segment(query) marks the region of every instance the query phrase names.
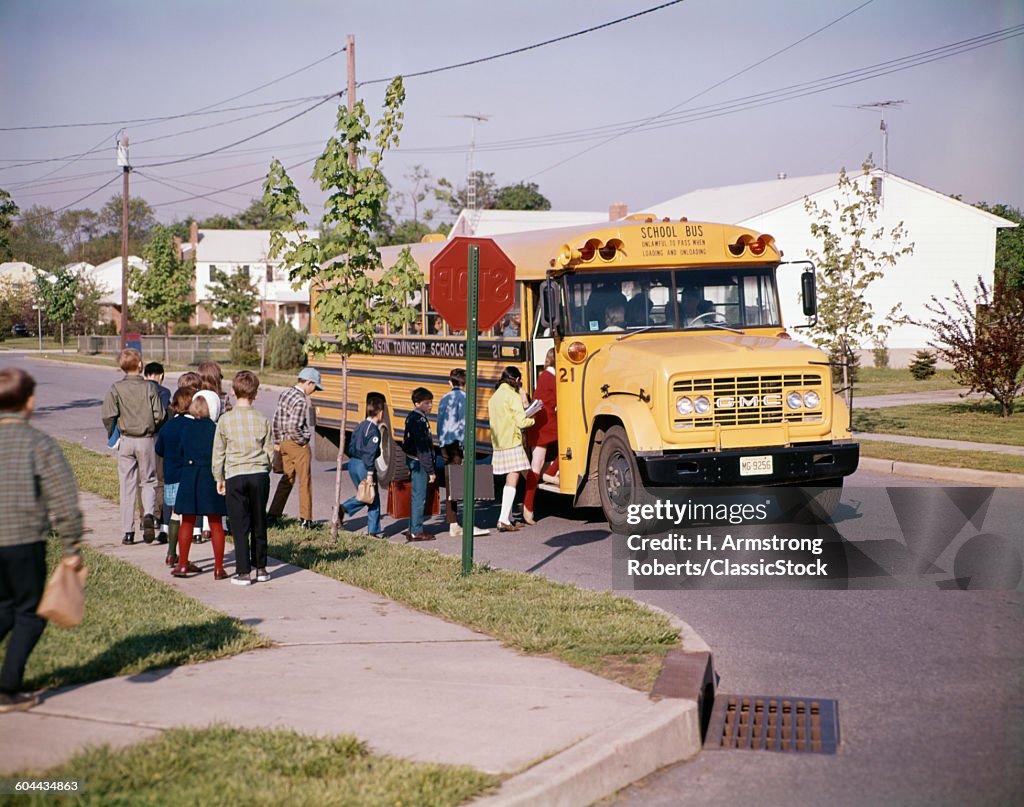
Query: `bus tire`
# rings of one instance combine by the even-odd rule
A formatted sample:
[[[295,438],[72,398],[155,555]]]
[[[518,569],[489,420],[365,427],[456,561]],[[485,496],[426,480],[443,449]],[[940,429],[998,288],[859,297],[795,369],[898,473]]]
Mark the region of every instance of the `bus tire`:
[[[598,488],[603,512],[613,530],[621,530],[627,527],[627,517],[630,505],[641,504],[648,499],[628,437],[621,426],[612,426],[605,434],[600,448],[598,464]]]
[[[317,461],[334,462],[337,457],[339,445],[339,430],[335,428],[316,426],[314,428],[313,441],[314,457]]]

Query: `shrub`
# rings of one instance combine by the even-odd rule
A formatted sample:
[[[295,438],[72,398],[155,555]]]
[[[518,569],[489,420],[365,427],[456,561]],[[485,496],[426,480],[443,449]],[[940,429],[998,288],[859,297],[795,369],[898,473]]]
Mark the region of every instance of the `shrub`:
[[[915,380],[925,380],[935,375],[937,358],[935,355],[926,350],[920,350],[915,353],[913,360],[909,365],[910,373]]]
[[[275,370],[288,370],[300,367],[305,363],[305,355],[302,341],[298,333],[288,322],[274,328],[267,336],[267,360],[271,368]]]
[[[879,343],[872,349],[873,363],[874,367],[880,369],[887,369],[890,365],[890,354],[888,348],[883,344]]]
[[[257,366],[259,362],[259,353],[257,347],[255,331],[250,323],[243,319],[236,328],[232,336],[230,353],[232,363],[244,366]]]

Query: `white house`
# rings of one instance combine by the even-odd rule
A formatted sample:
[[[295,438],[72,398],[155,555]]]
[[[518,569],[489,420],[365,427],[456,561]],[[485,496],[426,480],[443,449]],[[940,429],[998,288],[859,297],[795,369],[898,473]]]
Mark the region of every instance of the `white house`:
[[[877,323],[899,302],[903,314],[920,321],[931,318],[925,307],[933,295],[941,299],[951,295],[956,280],[970,297],[976,279],[980,274],[989,285],[993,278],[996,229],[1017,225],[897,175],[876,170],[867,177],[861,176],[856,180],[870,186],[881,200],[877,225],[887,233],[901,221],[907,233],[904,243],[914,242],[914,254],[903,258],[868,290],[867,298],[873,305]],[[655,216],[732,223],[773,235],[787,260],[806,260],[809,249],[819,248],[810,234],[810,217],[804,207],[805,196],[828,210],[838,195],[838,173],[817,176],[786,178],[733,186],[701,189],[641,208]],[[905,366],[915,351],[926,346],[930,332],[916,325],[895,325],[887,340],[893,366]],[[791,325],[804,322],[799,302],[799,269],[778,273],[784,320]]]
[[[0,263],[0,281],[13,284],[30,283],[35,283],[37,271],[36,267],[24,261],[12,261]]]
[[[475,210],[463,209],[460,213],[447,237],[465,236],[486,237],[505,233],[549,229],[585,224],[605,222],[609,220],[609,213],[598,211],[561,211],[547,210],[527,211],[505,210]],[[613,215],[612,218],[618,218],[625,215],[624,211],[619,215]]]
[[[216,322],[201,302],[209,296],[211,272],[215,269],[231,274],[237,271],[245,273],[257,288],[260,296],[262,316],[280,323],[288,320],[298,331],[308,327],[310,310],[308,285],[303,285],[297,290],[293,288],[286,268],[279,259],[269,259],[271,230],[230,230],[200,229],[194,224],[189,245],[183,245],[183,254],[194,254],[196,264],[195,298],[198,303],[193,323],[219,326],[226,323]],[[309,239],[317,239],[317,231],[303,231],[302,235]]]

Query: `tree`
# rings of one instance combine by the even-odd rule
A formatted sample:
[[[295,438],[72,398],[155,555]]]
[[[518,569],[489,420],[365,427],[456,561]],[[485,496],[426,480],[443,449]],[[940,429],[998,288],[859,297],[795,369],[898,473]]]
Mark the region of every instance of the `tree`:
[[[82,273],[78,275],[77,294],[75,305],[75,310],[70,323],[70,329],[73,334],[80,335],[94,333],[100,319],[101,311],[100,301],[109,290],[93,277],[86,273]]]
[[[926,380],[935,375],[937,359],[936,355],[926,350],[918,350],[914,355],[913,359],[910,363],[908,368],[913,378],[920,381]]]
[[[998,229],[996,237],[995,264],[996,273],[1004,276],[1008,289],[1024,290],[1024,211],[1004,204],[989,205],[985,203],[977,203],[976,207],[985,211],[1017,223],[1018,227]]]
[[[277,370],[289,370],[299,367],[303,364],[304,354],[302,339],[298,333],[290,323],[286,322],[272,328],[267,337],[267,348],[266,352],[269,357],[270,368]]]
[[[142,198],[129,196],[128,215],[128,230],[129,252],[137,254],[141,251],[143,245],[148,241],[156,223],[154,212],[150,205]],[[119,238],[122,231],[123,205],[123,195],[117,194],[109,199],[98,214],[99,220],[107,235]]]
[[[1015,399],[1024,389],[1024,292],[1009,288],[1004,278],[998,278],[994,289],[989,289],[979,275],[975,288],[974,303],[968,302],[959,284],[954,281],[954,296],[940,301],[933,295],[926,307],[934,316],[930,321],[913,323],[927,327],[935,337],[929,344],[941,358],[952,365],[956,379],[973,390],[989,394],[1000,404],[1002,417],[1009,417],[1013,411]]]
[[[539,192],[538,185],[532,182],[528,183],[520,182],[515,184],[502,187],[496,192],[496,209],[511,210],[551,210],[551,202]]]
[[[51,209],[43,206],[33,206],[26,211],[12,230],[10,241],[10,248],[14,260],[24,261],[43,271],[53,271],[68,263],[63,249],[56,217]]]
[[[437,188],[438,199],[448,204],[450,211],[457,215],[463,210],[470,207],[468,186],[461,186],[456,190],[447,179],[438,179]],[[476,182],[476,208],[481,209],[494,209],[496,205],[497,186],[495,181],[493,172],[487,173],[478,170],[473,172]]]
[[[47,318],[51,323],[55,322],[60,324],[61,351],[65,351],[64,330],[64,325],[71,320],[74,315],[77,297],[78,277],[62,267],[54,272],[51,280],[41,273],[37,275],[37,296],[44,308]]]
[[[817,264],[818,322],[810,328],[811,340],[828,352],[831,360],[846,364],[849,353],[870,342],[884,343],[898,312],[898,304],[886,314],[882,323],[875,323],[873,306],[865,299],[868,288],[902,257],[912,254],[914,243],[902,245],[907,236],[902,221],[888,231],[876,224],[880,206],[871,172],[875,168],[869,154],[860,177],[850,177],[844,168],[840,171],[837,196],[828,207],[805,197],[804,208],[811,218],[810,227],[812,236],[819,241],[819,248],[808,250],[808,257]]]
[[[182,261],[169,230],[158,223],[153,229],[152,236],[144,250],[145,272],[133,266],[129,274],[129,288],[138,295],[135,305],[138,315],[150,322],[164,327],[164,361],[168,358],[170,324],[187,320],[194,310],[191,300],[194,274],[194,263]]]
[[[207,229],[233,230],[242,229],[240,222],[235,218],[220,214],[216,214],[203,220],[199,224],[200,228]]]
[[[263,199],[259,198],[251,200],[250,206],[236,217],[241,229],[249,229],[270,230],[288,225],[287,219],[280,215],[276,215],[267,209]]]
[[[13,259],[13,253],[11,247],[11,234],[13,227],[13,218],[18,215],[19,209],[7,191],[0,187],[0,262],[5,262]]]
[[[0,277],[0,337],[5,337],[11,334],[11,329],[14,324],[21,323],[36,323],[36,317],[32,307],[35,303],[34,290],[31,283],[13,281],[8,278]]]
[[[61,213],[58,222],[63,246],[69,258],[74,261],[82,261],[86,259],[88,245],[99,235],[100,225],[99,215],[91,209],[66,210]]]
[[[208,288],[209,297],[203,300],[203,304],[217,320],[228,320],[234,327],[244,320],[249,320],[256,311],[259,300],[259,291],[247,272],[239,269],[231,273],[211,267],[211,282]]]
[[[230,355],[234,364],[245,366],[255,366],[259,360],[259,353],[257,349],[255,331],[248,319],[242,319],[236,327],[232,335]]]
[[[409,296],[421,286],[423,278],[407,249],[403,251],[394,267],[385,269],[374,241],[386,209],[387,183],[380,169],[384,153],[399,142],[405,93],[400,76],[390,83],[385,94],[384,108],[373,135],[363,101],[356,101],[352,113],[340,105],[335,130],[314,166],[313,177],[328,195],[319,229],[323,236],[314,242],[303,236],[296,216],[307,211],[294,184],[279,161],[272,162],[264,186],[264,202],[272,215],[285,217],[289,225],[272,231],[270,257],[281,257],[294,283],[310,282],[315,295],[315,313],[322,333],[332,335],[327,340],[315,335],[307,341],[307,350],[315,354],[340,353],[342,364],[342,425],[336,464],[335,504],[332,513],[332,536],[337,536],[344,447],[348,406],[348,356],[371,351],[377,326],[387,323],[395,328],[412,319],[413,309],[406,304]],[[364,159],[364,167],[358,167],[358,159]]]

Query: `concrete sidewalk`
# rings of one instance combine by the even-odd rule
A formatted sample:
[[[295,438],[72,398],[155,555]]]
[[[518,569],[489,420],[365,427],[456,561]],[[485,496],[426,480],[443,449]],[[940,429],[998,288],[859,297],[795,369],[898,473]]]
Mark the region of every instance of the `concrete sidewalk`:
[[[184,581],[169,576],[161,545],[121,546],[117,506],[90,493],[80,494],[92,547],[127,561],[214,608],[243,621],[271,639],[275,646],[226,659],[108,680],[47,693],[41,705],[29,712],[0,715],[0,772],[47,768],[90,744],[127,745],[165,728],[223,723],[245,727],[286,727],[310,734],[355,734],[376,752],[414,760],[463,765],[511,777],[489,804],[588,804],[661,767],[696,755],[701,743],[697,702],[685,699],[659,700],[550,659],[522,655],[485,635],[408,608],[386,598],[284,563],[271,562],[272,581],[245,588],[213,579],[210,543],[193,546],[193,559],[210,572]],[[227,563],[234,564],[229,544]]]

